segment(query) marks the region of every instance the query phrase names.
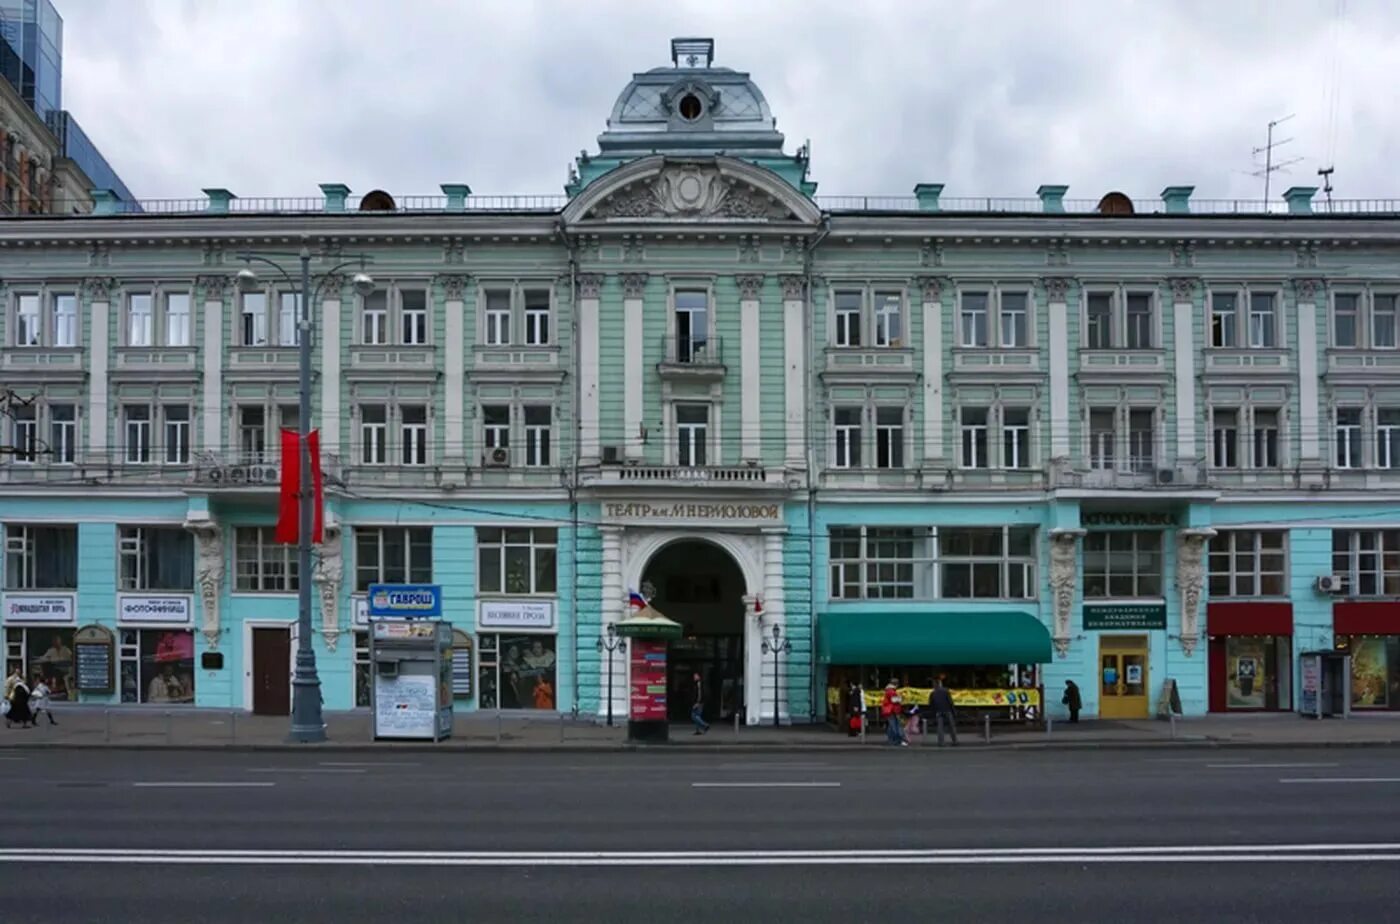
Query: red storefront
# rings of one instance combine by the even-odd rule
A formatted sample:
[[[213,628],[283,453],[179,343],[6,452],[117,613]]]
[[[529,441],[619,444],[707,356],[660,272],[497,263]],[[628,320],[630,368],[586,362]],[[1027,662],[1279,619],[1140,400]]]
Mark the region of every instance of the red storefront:
[[[1400,711],[1400,600],[1338,602],[1334,606],[1333,614],[1335,647],[1351,654],[1352,708],[1358,710],[1383,710]]]
[[[1286,711],[1292,709],[1293,652],[1293,616],[1291,602],[1208,602],[1207,621],[1209,637],[1209,708],[1211,712]]]

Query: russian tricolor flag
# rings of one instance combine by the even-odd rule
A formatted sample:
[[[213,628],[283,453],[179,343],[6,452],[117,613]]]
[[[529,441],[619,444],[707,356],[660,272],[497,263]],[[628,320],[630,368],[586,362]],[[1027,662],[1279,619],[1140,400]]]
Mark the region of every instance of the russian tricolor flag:
[[[649,602],[639,593],[634,590],[629,592],[629,604],[632,609],[639,610],[646,608]]]

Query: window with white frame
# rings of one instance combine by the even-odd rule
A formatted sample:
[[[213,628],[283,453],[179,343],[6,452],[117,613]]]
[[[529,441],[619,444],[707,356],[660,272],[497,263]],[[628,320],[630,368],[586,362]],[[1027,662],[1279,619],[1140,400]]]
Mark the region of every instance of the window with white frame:
[[[1001,412],[1002,451],[1001,466],[1007,469],[1018,469],[1027,468],[1032,465],[1030,434],[1030,421],[1031,413],[1028,408],[1004,407]]]
[[[1400,316],[1397,312],[1397,296],[1392,294],[1372,294],[1372,346],[1378,349],[1394,349],[1400,341],[1400,336],[1397,335],[1397,324],[1400,320]]]
[[[485,594],[533,595],[552,595],[557,593],[557,556],[558,532],[556,528],[478,527],[476,531],[478,552],[478,591]]]
[[[1106,350],[1112,348],[1114,340],[1114,299],[1111,293],[1091,292],[1086,296],[1084,345],[1087,350]]]
[[[355,587],[357,592],[366,592],[371,584],[419,584],[432,582],[432,527],[355,527]]]
[[[1375,466],[1384,469],[1400,468],[1400,408],[1392,407],[1378,407],[1376,411],[1376,438],[1375,442],[1376,454]]]
[[[483,432],[483,445],[489,455],[496,449],[508,454],[510,446],[511,409],[509,404],[490,404],[482,406]]]
[[[189,292],[164,292],[163,296],[164,324],[164,347],[189,347],[192,341],[192,326],[191,297]]]
[[[420,466],[428,464],[428,408],[424,405],[401,405],[399,409],[400,427],[400,458],[403,465]]]
[[[128,463],[148,463],[152,461],[152,419],[151,406],[147,404],[127,404],[122,407],[124,442],[124,461]]]
[[[1022,291],[999,291],[998,297],[1000,345],[1005,348],[1022,348],[1030,345],[1029,317],[1029,293]]]
[[[1277,468],[1281,465],[1280,451],[1280,410],[1273,408],[1252,408],[1251,412],[1252,422],[1252,446],[1251,463],[1253,468]]]
[[[429,342],[428,323],[429,319],[427,290],[419,288],[400,288],[398,292],[400,316],[400,334],[402,346],[418,346],[425,345]]]
[[[1212,447],[1212,467],[1220,469],[1232,469],[1240,467],[1239,444],[1240,408],[1220,408],[1211,409]]]
[[[511,291],[507,289],[490,289],[485,292],[484,327],[484,344],[494,346],[510,345],[511,341]]]
[[[33,463],[38,461],[40,448],[39,433],[39,406],[33,402],[22,404],[12,405],[9,413],[12,436],[11,445],[13,461],[20,463]]]
[[[286,430],[299,433],[300,408],[298,404],[281,404],[277,407],[278,431]],[[277,447],[280,451],[280,438]]]
[[[675,405],[677,465],[689,467],[702,467],[707,465],[708,435],[710,408],[709,404],[685,404],[679,403]]]
[[[383,404],[361,404],[358,409],[360,425],[360,460],[363,465],[385,465],[388,458],[387,452],[388,408]]]
[[[1362,441],[1362,425],[1363,409],[1358,407],[1344,408],[1339,407],[1335,411],[1335,467],[1346,469],[1363,467]]]
[[[1090,468],[1096,470],[1113,470],[1116,466],[1117,423],[1118,413],[1116,408],[1091,408],[1089,414],[1089,458]]]
[[[525,444],[525,465],[532,467],[548,467],[551,463],[551,446],[552,408],[547,405],[528,405],[523,408]]]
[[[862,421],[864,410],[863,406],[838,406],[833,409],[835,451],[834,468],[861,468]]]
[[[77,434],[77,405],[70,403],[49,403],[47,407],[49,423],[49,460],[56,464],[72,464],[76,462]]]
[[[237,408],[237,436],[240,459],[244,464],[261,463],[267,460],[267,428],[266,409],[261,405],[244,405]]]
[[[839,526],[831,528],[829,538],[831,578],[830,594],[833,599],[927,599],[933,596],[933,531],[926,527]]]
[[[1209,592],[1212,597],[1238,597],[1247,598],[1287,596],[1286,563],[1286,530],[1221,530],[1209,541]]]
[[[11,591],[56,590],[77,590],[78,570],[78,529],[76,525],[31,525],[9,524],[5,526],[5,551],[4,588]]]
[[[702,360],[708,355],[711,317],[709,291],[697,289],[680,289],[674,293],[675,311],[674,319],[675,329],[675,356],[678,363],[690,363]]]
[[[1096,599],[1107,598],[1156,598],[1162,596],[1163,551],[1163,533],[1159,531],[1091,531],[1084,537],[1084,597]]]
[[[849,348],[858,347],[862,345],[861,329],[863,298],[863,292],[859,290],[837,290],[834,296],[834,320],[835,326],[833,342],[836,347]]]
[[[960,320],[961,332],[960,343],[962,347],[969,348],[987,347],[990,343],[989,332],[989,320],[991,296],[990,291],[962,291],[960,295]]]
[[[1332,295],[1332,347],[1342,349],[1365,349],[1388,350],[1400,347],[1400,292],[1367,291],[1335,291]]]
[[[967,527],[876,526],[833,526],[829,534],[830,597],[834,599],[1031,599],[1039,591],[1036,579],[1036,528],[1017,526]]]
[[[889,347],[899,347],[904,345],[902,294],[898,292],[876,291],[874,295],[874,342],[876,346]]]
[[[284,292],[278,292],[277,345],[284,347],[298,346],[299,340],[299,323],[301,315],[299,294],[295,292]]]
[[[1221,289],[1211,290],[1208,297],[1210,308],[1210,346],[1215,348],[1277,349],[1282,337],[1280,318],[1281,294],[1274,288],[1258,289]]]
[[[126,298],[127,319],[126,332],[127,330],[126,346],[135,347],[154,347],[154,296],[149,293],[131,293]]]
[[[268,298],[265,292],[258,291],[240,293],[240,334],[239,343],[245,347],[268,346],[268,331],[267,326]]]
[[[78,343],[79,328],[78,309],[78,298],[76,294],[68,293],[55,293],[50,296],[51,301],[50,308],[52,345],[56,347],[76,347]]]
[[[1355,348],[1362,345],[1361,330],[1362,304],[1362,294],[1355,292],[1336,292],[1333,297],[1333,329],[1332,347],[1337,348]]]
[[[41,296],[37,293],[21,293],[16,300],[15,327],[13,343],[17,347],[37,347],[43,345],[43,317],[41,307]]]
[[[1256,349],[1264,348],[1269,349],[1278,347],[1278,300],[1277,293],[1269,292],[1251,292],[1249,298],[1249,347]]]
[[[1130,408],[1128,412],[1128,459],[1132,471],[1140,473],[1152,472],[1156,467],[1155,435],[1156,423],[1156,410],[1145,408]]]
[[[265,527],[236,527],[234,536],[235,591],[246,593],[292,593],[298,590],[298,559],[296,545],[275,542],[275,528]]]
[[[1147,350],[1155,347],[1155,331],[1154,296],[1150,293],[1128,291],[1125,296],[1125,335],[1123,347],[1129,350]]]
[[[187,464],[191,457],[190,433],[191,413],[189,405],[166,404],[162,406],[164,448],[163,459],[166,464]]]
[[[1003,348],[1023,348],[1031,345],[1031,297],[1028,289],[994,287],[985,289],[968,289],[959,292],[959,345],[964,348],[998,347]]]
[[[1154,292],[1137,290],[1130,288],[1115,288],[1110,290],[1090,290],[1085,294],[1082,343],[1085,350],[1144,350],[1157,348],[1157,299]]]
[[[1210,312],[1210,345],[1215,348],[1235,348],[1239,345],[1238,330],[1238,294],[1234,292],[1221,292],[1213,291],[1209,294]]]
[[[963,469],[984,469],[990,466],[988,438],[989,432],[989,409],[985,407],[962,407],[960,411],[961,461]]]
[[[1034,596],[1038,589],[1034,578],[1036,562],[1034,527],[995,526],[991,527],[941,527],[937,529],[938,549],[939,598],[961,599],[974,598],[1026,599]]]
[[[533,346],[541,346],[551,344],[551,294],[549,289],[526,289],[523,294],[524,304],[524,316],[525,344]]]
[[[389,340],[389,292],[385,289],[378,289],[362,297],[361,312],[361,345],[387,345]]]
[[[1340,578],[1342,594],[1349,596],[1400,596],[1400,530],[1393,529],[1351,530],[1333,529],[1333,548],[1332,571]]]
[[[885,406],[875,408],[876,418],[875,436],[876,440],[876,467],[882,469],[898,469],[904,467],[905,445],[905,412],[903,407],[891,407]]]
[[[124,591],[191,591],[194,586],[194,546],[192,534],[181,526],[125,526],[119,528],[120,589]]]

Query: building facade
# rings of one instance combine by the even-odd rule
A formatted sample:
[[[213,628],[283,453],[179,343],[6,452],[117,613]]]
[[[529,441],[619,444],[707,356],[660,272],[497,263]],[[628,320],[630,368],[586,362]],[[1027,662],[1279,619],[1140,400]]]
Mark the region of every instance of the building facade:
[[[673,690],[700,671],[715,717],[804,722],[842,713],[850,683],[923,685],[939,674],[961,689],[1044,688],[1053,714],[1065,679],[1079,684],[1088,715],[1151,715],[1173,680],[1183,711],[1295,709],[1301,651],[1348,649],[1357,708],[1400,708],[1400,212],[1383,204],[1314,206],[1312,189],[1289,189],[1279,208],[1192,201],[1190,187],[1169,187],[1158,200],[1068,200],[1061,185],[1024,200],[957,200],[924,183],[907,200],[816,197],[805,149],[788,155],[765,98],[747,74],[716,66],[708,40],[676,40],[670,65],[637,74],[619,96],[597,151],[573,164],[564,196],[506,200],[444,183],[442,199],[404,201],[328,183],[313,210],[300,203],[247,203],[215,187],[203,203],[145,203],[141,214],[25,218],[0,225],[0,423],[8,450],[0,468],[6,660],[57,675],[84,702],[175,703],[285,712],[299,579],[316,583],[314,636],[327,709],[367,702],[366,588],[372,583],[438,583],[458,635],[458,708],[626,713],[628,661],[599,647],[635,589],[687,629],[670,653]],[[295,288],[247,252],[296,252],[313,250],[314,414],[324,457],[327,532],[311,575],[297,575],[295,549],[275,544],[280,428],[297,424]],[[110,686],[82,682],[82,653],[111,642]],[[261,281],[234,285],[246,265]]]

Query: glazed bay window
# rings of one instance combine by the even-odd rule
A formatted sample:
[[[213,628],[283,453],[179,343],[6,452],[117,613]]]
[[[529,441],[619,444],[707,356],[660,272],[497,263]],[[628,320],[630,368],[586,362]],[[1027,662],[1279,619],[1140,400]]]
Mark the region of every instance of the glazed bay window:
[[[886,292],[876,291],[874,295],[874,342],[876,346],[887,347],[901,347],[904,343],[904,337],[902,313],[902,295],[898,292]]]
[[[274,527],[237,527],[234,532],[235,591],[250,593],[292,593],[298,590],[298,568],[297,547],[293,544],[276,543]]]
[[[478,587],[480,593],[515,595],[552,595],[557,593],[557,553],[558,537],[556,528],[512,528],[478,527],[477,532],[478,562]]]
[[[152,461],[152,418],[151,407],[146,404],[129,404],[122,407],[124,462],[132,464],[144,464]]]
[[[1360,468],[1363,464],[1362,443],[1361,439],[1363,410],[1359,408],[1337,408],[1335,412],[1334,440],[1335,448],[1335,466],[1343,469]]]
[[[991,295],[990,291],[965,291],[960,294],[960,311],[959,315],[961,332],[959,343],[963,348],[980,348],[990,345],[989,332],[989,322]]]
[[[1240,410],[1236,408],[1213,408],[1211,412],[1211,466],[1220,469],[1234,469],[1240,467],[1239,452],[1239,426]]]
[[[1084,597],[1096,599],[1109,598],[1160,598],[1163,592],[1163,533],[1159,531],[1091,531],[1084,537]]]
[[[1287,596],[1286,568],[1286,531],[1224,530],[1209,541],[1209,592],[1212,597],[1234,597],[1247,598]]]
[[[932,531],[925,527],[832,527],[829,536],[829,554],[831,573],[830,596],[835,599],[926,599],[931,597],[933,588]]]
[[[1341,578],[1342,594],[1349,596],[1400,596],[1400,530],[1388,529],[1384,530],[1334,530],[1332,572]]]
[[[540,290],[528,289],[523,292],[524,304],[524,328],[526,345],[541,346],[550,344],[551,312],[551,300],[550,291],[546,289]]]
[[[387,345],[389,341],[389,292],[385,289],[378,289],[363,297],[361,308],[361,331],[360,344],[365,345]]]
[[[991,466],[988,451],[989,409],[985,407],[965,407],[960,410],[961,466],[967,469],[985,469]]]
[[[710,407],[704,404],[676,404],[675,408],[676,422],[676,464],[688,467],[702,467],[707,465],[707,441]]]
[[[833,342],[836,347],[845,348],[859,347],[862,343],[861,329],[863,294],[860,290],[848,291],[836,291],[834,298],[834,333]]]
[[[423,289],[400,289],[398,293],[400,313],[400,330],[401,344],[407,346],[419,346],[428,344],[428,292]]]
[[[428,435],[428,408],[422,405],[404,405],[399,407],[400,427],[400,460],[403,465],[416,466],[426,465],[428,461],[427,439]]]
[[[10,524],[5,527],[5,554],[4,587],[10,591],[74,590],[78,587],[78,530],[76,525],[22,525]]]
[[[552,409],[548,406],[526,406],[523,410],[525,434],[525,464],[530,467],[548,467],[551,463],[551,443]]]
[[[148,526],[120,527],[119,534],[120,589],[124,591],[191,591],[194,586],[194,546],[192,533],[179,526],[159,527]]]
[[[1375,464],[1377,468],[1386,469],[1400,468],[1400,408],[1390,407],[1376,408],[1376,438],[1375,443],[1376,455]]]
[[[432,582],[432,529],[428,527],[359,527],[355,527],[355,587],[357,592],[366,592],[371,584],[419,584]]]
[[[1028,599],[1037,592],[1035,577],[1035,527],[939,527],[937,531],[938,549],[939,596],[943,598]]]
[[[898,469],[904,467],[905,443],[904,407],[877,407],[876,412],[876,467],[883,469]]]
[[[489,290],[485,293],[484,330],[484,344],[495,346],[509,345],[511,341],[511,293],[507,288],[498,290]]]
[[[834,431],[834,467],[844,469],[861,468],[862,423],[864,409],[860,406],[842,406],[833,409]]]
[[[358,412],[360,425],[360,462],[365,465],[382,465],[387,463],[388,407],[382,404],[365,404],[359,406]]]
[[[1268,468],[1278,468],[1280,464],[1280,410],[1256,408],[1252,410],[1252,466],[1257,469]]]

